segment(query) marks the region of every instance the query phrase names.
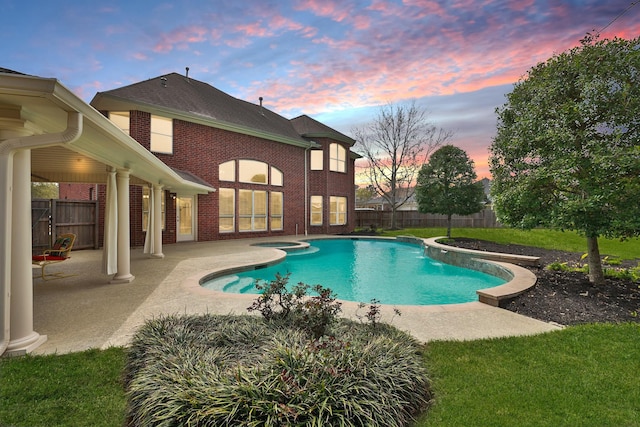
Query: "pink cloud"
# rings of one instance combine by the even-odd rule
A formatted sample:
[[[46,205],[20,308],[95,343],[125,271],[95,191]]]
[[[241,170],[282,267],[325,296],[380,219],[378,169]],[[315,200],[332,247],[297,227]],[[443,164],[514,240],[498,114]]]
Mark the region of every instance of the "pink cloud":
[[[185,49],[189,44],[202,42],[206,40],[206,36],[209,32],[207,28],[198,25],[194,26],[179,27],[167,33],[160,34],[160,41],[154,46],[153,51],[161,53],[168,53],[176,47],[180,49]]]
[[[349,9],[343,7],[345,2],[334,0],[298,0],[294,8],[297,10],[308,10],[318,16],[328,17],[334,21],[341,22],[350,16]]]

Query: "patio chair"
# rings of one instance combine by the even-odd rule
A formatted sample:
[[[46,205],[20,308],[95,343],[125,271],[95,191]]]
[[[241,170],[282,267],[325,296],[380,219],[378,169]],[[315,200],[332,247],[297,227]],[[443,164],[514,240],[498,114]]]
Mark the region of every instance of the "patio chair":
[[[45,274],[45,267],[49,265],[64,262],[70,258],[70,253],[77,235],[70,233],[59,235],[51,248],[46,250],[40,255],[36,255],[32,257],[32,264],[41,267],[41,276],[43,280],[50,280],[72,276],[61,272],[50,274]]]

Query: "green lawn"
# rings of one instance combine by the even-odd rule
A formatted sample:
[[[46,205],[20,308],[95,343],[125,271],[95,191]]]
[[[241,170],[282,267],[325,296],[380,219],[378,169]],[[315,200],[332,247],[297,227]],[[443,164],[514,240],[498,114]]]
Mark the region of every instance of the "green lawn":
[[[569,327],[563,330],[536,336],[460,342],[434,342],[427,345],[425,351],[425,363],[433,381],[435,404],[416,426],[640,426],[640,344],[640,324],[600,324]],[[125,358],[125,349],[115,348],[103,351],[96,350],[59,356],[33,356],[0,359],[0,425],[23,426],[123,426],[126,401],[120,380]],[[454,229],[453,237],[472,237],[504,243],[525,244],[583,252],[583,239],[575,234],[535,230],[527,232],[507,229]],[[640,240],[635,239],[628,241],[602,240],[602,253],[626,258],[640,258]],[[443,229],[412,229],[394,233],[424,237],[443,235]]]
[[[452,233],[452,238],[471,238],[491,241],[502,244],[515,244],[575,252],[586,252],[586,239],[577,233],[566,231],[555,231],[543,229],[523,230],[504,228],[453,228]],[[601,254],[619,257],[623,259],[640,259],[640,237],[626,240],[599,238],[599,245]],[[441,236],[446,236],[446,228],[412,228],[392,231],[384,231],[383,236],[411,235],[416,237],[425,238]]]

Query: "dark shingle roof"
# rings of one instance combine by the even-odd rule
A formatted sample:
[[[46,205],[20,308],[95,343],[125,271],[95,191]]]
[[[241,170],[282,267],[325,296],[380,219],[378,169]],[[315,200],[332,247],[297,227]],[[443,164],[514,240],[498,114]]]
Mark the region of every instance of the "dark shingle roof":
[[[100,109],[98,98],[109,97],[166,110],[178,112],[192,117],[229,125],[283,138],[308,145],[307,141],[302,138],[289,120],[259,105],[253,104],[233,97],[206,83],[175,73],[173,73],[105,92],[98,93],[91,104]]]
[[[10,74],[27,75],[25,74],[20,72],[5,68],[1,67],[0,68],[0,73]]]
[[[355,140],[316,120],[306,115],[302,115],[290,120],[293,126],[298,133],[307,138],[314,138],[325,137],[344,142],[353,145]]]

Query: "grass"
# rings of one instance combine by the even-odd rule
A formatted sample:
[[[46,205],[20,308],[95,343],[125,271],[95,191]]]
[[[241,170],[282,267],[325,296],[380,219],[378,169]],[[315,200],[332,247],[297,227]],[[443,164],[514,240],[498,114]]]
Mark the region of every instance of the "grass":
[[[575,232],[540,229],[524,230],[505,228],[454,228],[452,232],[452,238],[472,238],[490,241],[501,244],[514,244],[538,247],[542,248],[585,253],[587,249],[586,244],[586,239]],[[640,237],[626,240],[599,238],[599,246],[601,254],[618,257],[622,259],[640,259]],[[384,236],[412,235],[416,237],[425,238],[441,236],[446,236],[446,228],[411,228],[384,232]]]
[[[120,426],[124,424],[125,397],[120,377],[125,365],[125,354],[123,348],[114,348],[106,350],[92,350],[62,355],[30,356],[0,359],[0,426],[27,426],[31,427],[48,426]]]
[[[436,403],[418,425],[427,426],[640,426],[640,389],[636,373],[640,371],[640,324],[604,324],[575,326],[564,330],[531,337],[518,337],[468,342],[435,342],[428,345],[426,363],[432,376]]]
[[[425,352],[425,365],[433,380],[435,403],[428,413],[419,420],[416,426],[546,426],[569,425],[592,426],[640,426],[640,391],[637,375],[640,370],[640,324],[597,324],[571,327],[543,335],[463,342],[445,341],[427,344]],[[120,426],[124,423],[125,397],[121,382],[121,376],[125,361],[125,349],[113,348],[56,356],[33,356],[0,359],[0,425],[23,426]],[[575,233],[540,230],[525,231],[506,229],[454,229],[453,237],[471,237],[503,243],[522,244],[580,252],[584,251],[584,239]],[[627,259],[640,257],[640,239],[634,239],[623,242],[601,239],[601,253]],[[386,234],[431,237],[445,235],[445,229],[412,229]]]

